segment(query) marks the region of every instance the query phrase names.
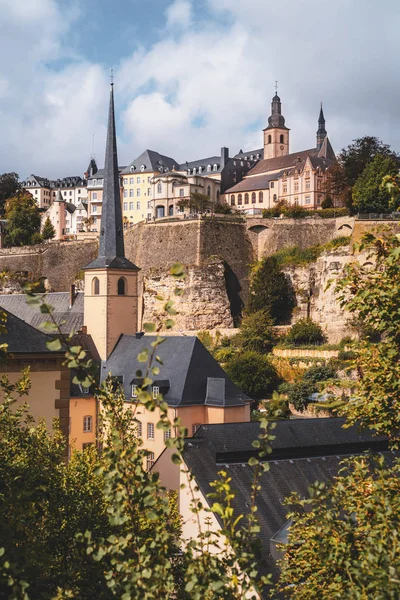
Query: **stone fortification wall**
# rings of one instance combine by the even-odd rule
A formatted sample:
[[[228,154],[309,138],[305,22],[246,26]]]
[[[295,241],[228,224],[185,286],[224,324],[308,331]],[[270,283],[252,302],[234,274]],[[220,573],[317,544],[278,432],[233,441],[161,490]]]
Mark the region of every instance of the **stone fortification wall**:
[[[11,272],[26,273],[29,278],[33,280],[46,279],[46,285],[50,291],[66,291],[75,280],[77,273],[86,265],[95,258],[97,250],[97,241],[85,241],[83,242],[51,242],[47,244],[17,248],[0,249],[0,270],[7,269]]]
[[[216,257],[200,267],[192,265],[186,268],[186,276],[184,280],[178,282],[162,268],[149,269],[143,279],[143,322],[155,323],[160,328],[168,316],[165,312],[164,305],[169,299],[174,301],[174,309],[178,312],[172,318],[175,324],[171,333],[184,331],[224,329],[233,327],[233,323],[228,296],[226,290],[224,272],[224,262]],[[183,290],[183,294],[179,296],[175,295],[174,291],[177,287]]]

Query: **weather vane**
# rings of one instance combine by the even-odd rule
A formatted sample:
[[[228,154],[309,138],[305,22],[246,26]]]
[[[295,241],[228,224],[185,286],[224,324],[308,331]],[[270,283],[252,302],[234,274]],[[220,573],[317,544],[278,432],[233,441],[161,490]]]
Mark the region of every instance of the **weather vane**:
[[[110,78],[111,82],[111,85],[114,85],[114,81],[113,68],[111,68]]]

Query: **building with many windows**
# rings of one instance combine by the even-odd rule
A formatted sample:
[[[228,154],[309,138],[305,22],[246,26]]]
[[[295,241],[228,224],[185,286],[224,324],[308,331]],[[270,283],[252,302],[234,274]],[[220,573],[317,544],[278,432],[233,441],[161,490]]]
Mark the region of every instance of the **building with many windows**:
[[[272,98],[271,115],[268,120],[268,125],[264,130],[264,144],[263,159],[248,171],[243,180],[226,190],[224,197],[225,202],[238,211],[253,213],[261,212],[262,208],[271,208],[281,200],[293,205],[300,205],[308,209],[314,209],[319,208],[328,193],[327,188],[329,168],[336,164],[336,158],[325,129],[325,118],[321,107],[318,123],[318,128],[315,147],[310,149],[289,154],[290,131],[285,124],[285,119],[281,113],[281,100],[277,94]]]
[[[76,206],[82,202],[86,202],[88,194],[87,191],[87,182],[86,178],[78,176],[67,177],[60,179],[52,180],[34,175],[30,175],[26,180],[21,183],[22,187],[31,193],[40,208],[48,209],[55,199],[59,189],[64,201],[75,205]]]

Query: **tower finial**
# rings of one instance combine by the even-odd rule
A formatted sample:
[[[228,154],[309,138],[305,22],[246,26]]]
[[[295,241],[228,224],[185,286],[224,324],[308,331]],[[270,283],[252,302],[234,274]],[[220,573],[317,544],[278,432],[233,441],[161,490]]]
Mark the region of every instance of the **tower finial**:
[[[111,68],[110,75],[111,86],[115,85],[114,84],[114,79],[113,68]]]
[[[275,91],[277,95],[278,92],[278,82],[276,79],[275,84]]]

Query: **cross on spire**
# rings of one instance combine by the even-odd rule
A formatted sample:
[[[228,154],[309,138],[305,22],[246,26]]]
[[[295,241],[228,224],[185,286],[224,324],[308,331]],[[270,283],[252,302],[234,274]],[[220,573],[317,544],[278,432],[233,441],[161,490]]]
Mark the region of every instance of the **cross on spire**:
[[[111,86],[115,85],[114,84],[114,79],[113,68],[111,68],[110,75]]]

